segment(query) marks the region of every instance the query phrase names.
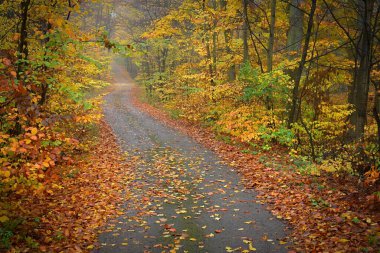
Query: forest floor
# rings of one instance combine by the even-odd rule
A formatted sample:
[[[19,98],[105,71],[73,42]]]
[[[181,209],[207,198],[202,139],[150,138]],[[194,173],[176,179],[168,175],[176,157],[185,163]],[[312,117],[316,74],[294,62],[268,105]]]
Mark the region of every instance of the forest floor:
[[[284,252],[288,251],[307,252],[376,252],[379,248],[379,217],[376,200],[368,199],[368,191],[359,185],[354,177],[344,176],[333,178],[329,175],[308,175],[282,165],[290,160],[283,151],[268,153],[264,162],[261,156],[243,152],[241,147],[234,146],[218,140],[212,131],[182,120],[171,119],[165,112],[139,100],[140,90],[128,76],[121,67],[115,66],[115,83],[111,92],[106,96],[105,115],[106,120],[111,126],[126,157],[136,165],[131,175],[134,180],[127,187],[132,191],[124,205],[124,214],[113,220],[100,236],[99,248],[94,252],[116,252],[122,251],[139,252],[185,251],[192,252]],[[292,228],[286,230],[287,224]]]
[[[119,204],[125,201],[128,195],[125,185],[131,180],[130,173],[132,166],[123,162],[123,158],[111,129],[106,123],[100,122],[97,128],[97,140],[93,140],[95,144],[89,152],[79,154],[67,160],[65,166],[56,166],[49,172],[51,175],[42,192],[28,196],[20,202],[16,199],[12,199],[12,195],[4,200],[11,204],[14,211],[11,217],[18,217],[9,222],[7,228],[15,234],[13,238],[12,245],[9,249],[0,248],[0,252],[83,252],[92,250],[100,228],[104,226],[109,219],[118,215],[120,210]],[[4,230],[0,230],[3,244],[5,241]]]

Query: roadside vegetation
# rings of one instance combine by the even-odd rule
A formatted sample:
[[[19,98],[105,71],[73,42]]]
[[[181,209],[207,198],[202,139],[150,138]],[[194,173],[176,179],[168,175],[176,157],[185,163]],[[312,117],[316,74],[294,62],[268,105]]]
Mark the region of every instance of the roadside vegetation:
[[[132,75],[136,75],[136,64],[139,71],[136,79],[144,86],[151,101],[159,102],[176,118],[186,119],[212,128],[219,138],[229,143],[246,143],[246,153],[258,153],[267,151],[286,150],[297,167],[306,173],[315,174],[330,172],[332,177],[343,174],[356,175],[364,187],[375,184],[379,177],[379,145],[380,141],[379,98],[379,57],[378,20],[379,4],[375,1],[268,1],[171,1],[161,7],[154,1],[147,3],[134,2],[135,15],[129,18],[133,30],[136,52],[126,63]],[[373,194],[378,197],[379,191],[375,188]]]

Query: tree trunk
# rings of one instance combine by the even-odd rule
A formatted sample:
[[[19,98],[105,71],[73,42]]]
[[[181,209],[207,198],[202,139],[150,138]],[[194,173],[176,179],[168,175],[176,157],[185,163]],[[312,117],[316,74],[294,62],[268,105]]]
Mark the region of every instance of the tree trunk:
[[[299,7],[301,0],[291,0],[289,6],[289,29],[287,35],[287,44],[286,46],[288,55],[288,59],[294,59],[300,51],[301,49],[302,40],[303,36],[303,18],[304,14],[299,8]]]
[[[231,30],[227,30],[224,32],[224,36],[226,45],[226,52],[228,55],[232,55],[233,53],[229,45],[232,38],[232,32]],[[228,80],[231,81],[237,80],[236,79],[236,68],[235,64],[231,63],[231,64],[228,69]]]
[[[377,85],[375,82],[374,84],[375,88],[375,92],[373,110],[373,114],[376,121],[377,127],[377,138],[379,148],[380,146],[380,85],[378,81]]]
[[[17,67],[17,79],[20,79],[21,75],[21,73],[25,67],[25,63],[22,61],[27,59],[28,55],[27,36],[28,35],[27,30],[28,13],[31,0],[23,0],[21,3],[21,19],[20,38],[18,44],[18,51],[17,56],[18,60]]]
[[[162,66],[161,70],[163,73],[166,72],[166,63],[169,49],[168,48],[164,48],[163,50],[162,48]]]
[[[298,113],[300,101],[299,94],[300,83],[305,63],[306,63],[306,59],[309,46],[310,39],[313,25],[313,20],[316,7],[317,0],[311,0],[311,10],[309,16],[308,22],[307,31],[304,44],[300,63],[298,68],[296,74],[294,82],[294,86],[292,94],[292,102],[291,109],[289,114],[288,123],[288,127],[291,127],[291,124],[297,121],[299,113],[299,111]]]
[[[231,29],[227,29],[224,31],[224,35],[225,45],[226,43],[225,51],[227,55],[232,55],[233,53],[230,46],[230,43],[232,39],[232,33]],[[236,75],[235,64],[231,64],[228,68],[228,81],[232,81],[236,80]],[[224,11],[226,11],[227,5],[227,1],[225,0],[221,0],[220,3],[221,9]]]
[[[268,52],[267,50],[267,72],[271,72],[273,67],[273,57],[274,39],[275,23],[276,5],[276,0],[271,0],[271,15],[269,31]]]
[[[354,111],[350,118],[350,122],[355,128],[350,137],[353,140],[358,140],[364,136],[364,129],[367,117],[368,95],[370,82],[370,78],[372,54],[372,42],[371,21],[371,15],[373,11],[374,1],[372,0],[366,1],[358,1],[358,13],[360,37],[357,42],[356,49],[356,61],[357,63],[355,68],[353,84],[352,84],[349,96],[349,101],[354,107]]]
[[[243,61],[244,63],[249,62],[249,58],[248,43],[248,24],[249,21],[248,16],[248,0],[242,0],[243,10]]]
[[[206,55],[208,62],[209,60],[208,67],[210,77],[210,81],[212,85],[214,81],[213,78],[214,78],[213,69],[212,59],[210,45],[210,40],[208,34],[208,29],[210,28],[207,24],[207,20],[203,20],[205,21],[205,25],[204,23],[203,27],[205,35],[203,39],[202,37],[202,43],[205,44],[206,48]],[[203,1],[202,4],[202,11],[204,11],[206,10],[205,1]]]
[[[216,74],[217,68],[217,33],[215,32],[213,32],[213,44],[212,55],[213,53],[212,57],[213,73]]]
[[[271,72],[273,68],[273,56],[274,42],[274,38],[276,11],[276,0],[271,0],[271,14],[269,32],[268,48],[267,53],[267,72]],[[274,115],[273,93],[271,88],[270,88],[269,93],[266,97],[266,101],[265,101],[267,109],[272,111],[272,115]],[[274,120],[272,116],[272,124],[274,124]]]

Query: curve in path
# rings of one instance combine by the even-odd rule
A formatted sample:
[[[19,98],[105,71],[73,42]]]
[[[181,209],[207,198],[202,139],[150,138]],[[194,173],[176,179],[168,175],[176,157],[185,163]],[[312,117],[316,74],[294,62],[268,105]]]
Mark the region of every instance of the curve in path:
[[[125,211],[120,217],[109,224],[106,231],[99,236],[100,248],[93,252],[239,252],[288,252],[280,239],[286,236],[285,225],[274,217],[257,201],[255,191],[245,189],[236,172],[222,162],[217,155],[185,135],[160,123],[135,107],[131,101],[131,89],[134,84],[126,75],[120,66],[114,65],[115,81],[114,90],[105,97],[106,102],[104,108],[105,117],[115,133],[124,152],[138,160],[132,182],[127,186],[130,192],[124,205]]]

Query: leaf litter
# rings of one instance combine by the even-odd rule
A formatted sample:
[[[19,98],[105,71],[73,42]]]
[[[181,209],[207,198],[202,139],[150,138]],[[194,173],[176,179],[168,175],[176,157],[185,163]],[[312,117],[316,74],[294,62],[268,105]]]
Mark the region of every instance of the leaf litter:
[[[130,165],[124,163],[113,133],[105,123],[101,122],[99,126],[99,140],[88,154],[81,154],[74,158],[78,159],[71,166],[57,167],[51,173],[58,176],[53,177],[56,181],[45,185],[43,193],[30,196],[24,202],[25,212],[27,216],[24,222],[37,225],[31,226],[32,232],[37,241],[25,246],[25,250],[29,251],[48,252],[87,252],[96,248],[96,242],[99,233],[108,220],[121,214],[120,206],[129,196],[128,190],[125,186],[127,182],[133,180]],[[17,252],[16,248],[11,248],[9,252]]]

